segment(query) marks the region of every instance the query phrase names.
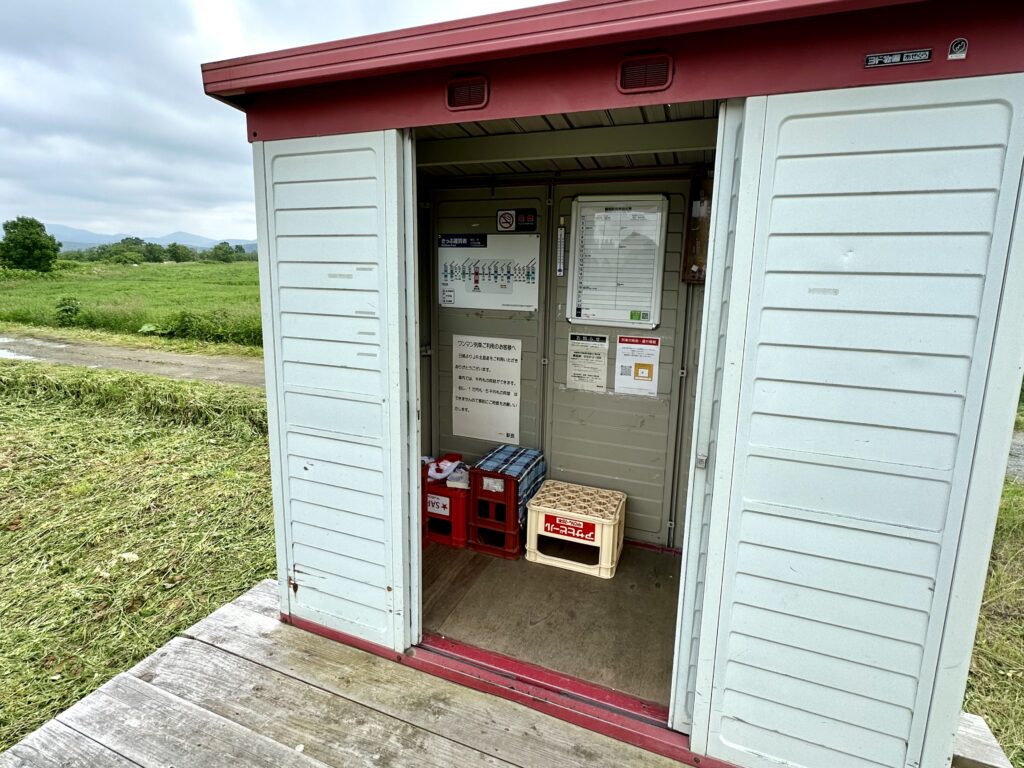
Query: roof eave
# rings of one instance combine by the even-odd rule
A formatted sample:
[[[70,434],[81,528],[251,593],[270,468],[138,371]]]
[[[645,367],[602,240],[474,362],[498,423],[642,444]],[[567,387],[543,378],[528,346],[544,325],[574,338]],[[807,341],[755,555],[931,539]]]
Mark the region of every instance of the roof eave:
[[[925,0],[628,0],[619,3],[606,0],[571,0],[565,2],[450,22],[204,64],[202,70],[205,93],[235,106],[242,106],[244,94],[377,76],[424,68],[451,67],[497,59],[717,29],[913,3]]]

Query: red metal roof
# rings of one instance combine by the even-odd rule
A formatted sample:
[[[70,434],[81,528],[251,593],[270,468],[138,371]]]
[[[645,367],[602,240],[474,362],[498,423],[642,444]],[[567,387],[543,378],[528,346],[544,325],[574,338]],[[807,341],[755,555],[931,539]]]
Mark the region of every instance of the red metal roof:
[[[916,2],[922,0],[573,0],[529,8],[204,64],[202,68],[205,93],[229,101],[241,94],[374,76],[428,67],[455,66],[471,62],[678,34]]]

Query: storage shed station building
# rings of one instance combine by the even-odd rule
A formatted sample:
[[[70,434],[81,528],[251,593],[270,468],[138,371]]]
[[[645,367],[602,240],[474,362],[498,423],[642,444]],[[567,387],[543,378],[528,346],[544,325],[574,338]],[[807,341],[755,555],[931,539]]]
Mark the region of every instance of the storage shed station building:
[[[202,68],[206,93],[245,111],[254,160],[281,612],[286,620],[706,767],[929,768],[948,764],[967,675],[1021,379],[1024,326],[1024,236],[1019,208],[1024,141],[1024,7],[1018,2],[959,3],[948,0],[575,0],[552,5],[208,64]],[[534,563],[474,559],[465,551],[421,546],[420,456],[459,452],[472,461],[502,441],[543,450],[550,478],[626,492],[626,545],[616,577],[605,581]],[[518,373],[490,409],[463,408],[458,344],[469,338],[508,343]],[[603,220],[594,211],[615,214],[620,289],[636,280],[635,311],[595,289],[596,277],[583,275],[581,228]],[[515,265],[526,278],[473,285],[464,265]],[[630,389],[616,364],[627,354],[648,354],[647,380]],[[656,243],[655,269],[628,263],[629,242]],[[631,211],[659,226],[627,231]]]

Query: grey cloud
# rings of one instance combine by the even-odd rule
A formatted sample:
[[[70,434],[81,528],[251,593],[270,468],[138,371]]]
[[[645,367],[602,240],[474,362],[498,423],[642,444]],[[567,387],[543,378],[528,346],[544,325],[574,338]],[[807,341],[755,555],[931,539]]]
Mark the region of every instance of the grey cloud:
[[[87,3],[82,0],[15,0],[5,6],[0,33],[0,220],[27,214],[51,222],[92,229],[154,235],[182,229],[214,237],[254,237],[251,153],[245,138],[244,115],[202,94],[201,62],[380,31],[529,4],[526,0],[483,0],[473,3],[449,3],[301,0],[183,0]]]

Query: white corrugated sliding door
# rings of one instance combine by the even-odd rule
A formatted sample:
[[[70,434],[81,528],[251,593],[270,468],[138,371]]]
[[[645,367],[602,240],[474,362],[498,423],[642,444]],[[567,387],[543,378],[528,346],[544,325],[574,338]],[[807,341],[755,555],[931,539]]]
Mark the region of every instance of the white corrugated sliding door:
[[[734,100],[721,104],[719,115],[708,273],[706,278],[696,399],[698,404],[689,467],[681,586],[677,635],[679,639],[674,667],[673,693],[670,720],[674,729],[689,733],[695,705],[697,657],[705,584],[708,539],[710,530],[715,458],[721,403],[726,338],[742,155],[744,119],[744,100]]]
[[[407,142],[396,130],[358,134],[267,142],[254,145],[261,260],[261,283],[274,502],[283,613],[398,650],[410,645],[408,531],[410,405],[407,360],[405,189]]]
[[[1024,76],[1012,75],[747,99],[744,136],[763,132],[763,142],[744,142],[706,579],[698,658],[692,744],[696,749],[749,768],[910,768],[939,766],[949,743],[948,717],[958,703],[933,697],[951,637],[961,646],[971,625],[945,626],[960,541],[974,525],[990,526],[992,511],[966,505],[1022,168]],[[929,710],[943,712],[942,726],[929,729]],[[961,567],[984,570],[984,559],[976,556]]]

